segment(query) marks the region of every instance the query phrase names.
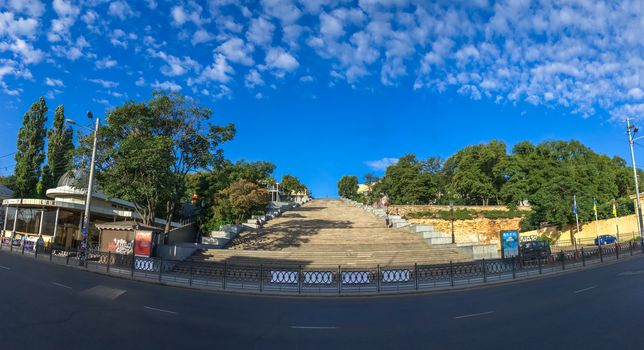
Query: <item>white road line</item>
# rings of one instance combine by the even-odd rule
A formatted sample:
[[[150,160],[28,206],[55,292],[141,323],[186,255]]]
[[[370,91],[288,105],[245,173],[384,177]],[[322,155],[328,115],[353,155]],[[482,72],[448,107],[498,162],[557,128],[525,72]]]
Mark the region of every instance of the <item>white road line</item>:
[[[459,319],[473,317],[481,316],[491,314],[495,312],[493,311],[486,311],[488,312],[477,313],[473,314],[465,315],[454,317],[454,319]]]
[[[597,287],[595,284],[594,286],[593,286],[586,288],[578,290],[573,292],[575,294],[580,293],[591,290]]]
[[[7,270],[10,270],[11,268],[3,266],[0,266],[0,268]]]
[[[62,284],[55,282],[51,282],[51,284],[56,286],[68,289],[72,289],[72,287]]]
[[[174,314],[178,314],[178,312],[171,311],[157,308],[150,307],[148,306],[144,306],[144,308],[149,310],[161,312],[165,313]]]
[[[322,330],[326,330],[337,329],[337,327],[333,326],[290,326],[291,329],[303,329]]]

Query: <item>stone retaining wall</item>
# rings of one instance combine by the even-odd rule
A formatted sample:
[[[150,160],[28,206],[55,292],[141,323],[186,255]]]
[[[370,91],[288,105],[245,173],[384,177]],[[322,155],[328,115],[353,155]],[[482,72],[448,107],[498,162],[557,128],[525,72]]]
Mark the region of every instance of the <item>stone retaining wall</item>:
[[[403,216],[410,213],[414,212],[439,211],[446,211],[450,210],[449,205],[391,205],[389,208],[389,213],[394,214],[397,207],[398,210],[398,215]],[[508,211],[509,209],[505,206],[467,206],[455,205],[453,210],[463,210],[461,209],[473,210],[477,212],[488,211]],[[529,207],[517,207],[517,210],[525,211],[529,211],[532,209]]]
[[[454,220],[454,227],[455,239],[457,244],[468,243],[500,244],[500,231],[505,230],[519,230],[522,218],[496,219],[478,218],[470,220]],[[445,233],[451,234],[451,221],[438,219],[408,219],[407,221],[413,224],[430,225],[434,225],[434,230]]]

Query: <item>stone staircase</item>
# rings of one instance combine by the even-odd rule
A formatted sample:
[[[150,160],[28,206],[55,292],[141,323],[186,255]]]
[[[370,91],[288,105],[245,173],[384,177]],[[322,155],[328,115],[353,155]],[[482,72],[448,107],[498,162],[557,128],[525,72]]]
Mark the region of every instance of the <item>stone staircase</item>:
[[[429,245],[434,247],[439,246],[450,247],[460,250],[472,260],[486,259],[500,258],[497,246],[493,244],[456,244],[452,243],[452,238],[450,234],[436,231],[432,225],[418,225],[410,223],[400,216],[394,215],[389,215],[389,220],[392,227],[397,228],[402,228],[420,237]],[[342,199],[352,205],[362,209],[385,221],[387,217],[386,209],[373,207],[374,206],[367,205],[347,199]]]

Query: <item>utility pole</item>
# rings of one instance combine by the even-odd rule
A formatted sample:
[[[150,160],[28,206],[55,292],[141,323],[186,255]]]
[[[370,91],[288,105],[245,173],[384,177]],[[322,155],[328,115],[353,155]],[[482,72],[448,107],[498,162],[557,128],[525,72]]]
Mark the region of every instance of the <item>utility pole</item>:
[[[627,131],[629,139],[630,150],[631,154],[633,171],[634,176],[635,188],[637,200],[637,215],[639,226],[639,233],[641,238],[644,231],[644,225],[642,221],[642,213],[639,188],[638,182],[637,169],[635,161],[633,145],[635,140],[633,136],[638,130],[638,128],[630,124],[630,120],[627,116]]]
[[[100,122],[99,118],[96,118],[95,127],[93,131],[94,135],[92,152],[90,164],[89,175],[83,220],[82,223],[82,238],[79,257],[79,264],[84,265],[87,258],[88,246],[88,232],[90,224],[91,203],[94,181],[94,173],[98,134],[99,126]],[[87,116],[91,119],[93,119],[93,114],[88,111]],[[77,124],[72,120],[66,120],[71,124]]]

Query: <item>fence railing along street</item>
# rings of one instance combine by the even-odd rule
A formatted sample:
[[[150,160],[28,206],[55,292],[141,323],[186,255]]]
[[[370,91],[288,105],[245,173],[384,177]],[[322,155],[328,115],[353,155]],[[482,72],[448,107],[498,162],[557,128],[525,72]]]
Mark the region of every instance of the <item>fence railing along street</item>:
[[[641,241],[631,241],[608,245],[589,247],[583,246],[576,250],[553,251],[551,257],[529,260],[514,258],[428,265],[423,264],[361,267],[350,266],[319,266],[280,264],[241,265],[224,262],[182,261],[117,254],[110,252],[90,252],[84,263],[79,259],[79,251],[57,249],[50,247],[35,247],[0,245],[1,251],[33,256],[36,260],[70,266],[111,275],[127,276],[134,279],[220,290],[232,290],[253,292],[316,295],[368,294],[425,291],[445,289],[517,279],[521,279],[575,269],[581,269],[587,266],[644,254],[644,246]]]

